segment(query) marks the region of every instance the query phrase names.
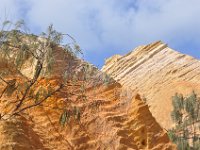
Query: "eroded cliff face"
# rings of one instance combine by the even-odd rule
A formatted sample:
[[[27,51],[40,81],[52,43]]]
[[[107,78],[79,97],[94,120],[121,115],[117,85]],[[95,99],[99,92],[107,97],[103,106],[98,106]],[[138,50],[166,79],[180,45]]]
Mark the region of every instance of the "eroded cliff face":
[[[98,90],[89,90],[87,94],[91,98],[84,102],[73,102],[72,105],[78,106],[81,110],[81,121],[72,120],[64,127],[58,123],[61,111],[53,110],[64,98],[63,94],[59,94],[49,100],[41,107],[31,109],[26,112],[26,118],[19,118],[6,121],[1,121],[0,126],[1,133],[0,137],[1,141],[0,149],[5,150],[14,148],[15,149],[23,150],[30,149],[55,149],[59,150],[74,149],[78,150],[89,149],[93,150],[96,149],[109,149],[118,150],[133,149],[137,150],[142,149],[165,150],[169,149],[171,150],[176,149],[174,145],[170,143],[169,139],[166,133],[155,120],[152,116],[146,104],[141,99],[139,95],[134,96],[134,98],[122,97],[121,98],[114,96],[119,85],[109,85],[111,86],[98,88]],[[93,92],[100,93],[95,96],[94,97]]]
[[[153,115],[156,119],[161,125],[163,127],[167,129],[171,127],[173,123],[172,123],[171,119],[170,114],[172,110],[171,97],[176,93],[181,93],[185,95],[190,94],[194,89],[197,94],[200,94],[200,61],[189,56],[180,53],[170,48],[165,44],[160,41],[144,46],[139,46],[129,53],[127,55],[116,58],[117,57],[111,57],[102,68],[102,71],[108,74],[120,83],[123,87],[133,91],[139,93],[146,98],[148,104]]]
[[[78,100],[76,95],[72,96],[70,100],[68,100],[67,92],[72,91],[76,91],[78,87],[69,86],[65,87],[59,92],[49,98],[40,106],[31,108],[24,112],[22,116],[17,116],[7,120],[0,120],[0,149],[5,150],[13,149],[20,150],[33,150],[37,149],[52,150],[65,150],[69,149],[82,150],[113,150],[124,150],[133,149],[137,150],[141,149],[164,150],[172,150],[177,148],[170,142],[165,130],[159,125],[151,114],[148,106],[142,99],[140,95],[130,92],[120,86],[122,85],[110,78],[107,84],[103,83],[104,74],[95,68],[92,68],[91,78],[87,82],[85,92],[87,99],[83,100]],[[36,84],[35,91],[41,85],[45,87],[50,84],[56,87],[60,81],[62,83],[61,76],[62,72],[69,64],[61,49],[59,49],[56,54],[56,61],[52,76],[40,78]],[[66,125],[63,126],[59,124],[59,120],[62,110],[57,109],[65,103],[67,103],[70,108],[76,106],[81,111],[81,119],[78,120],[71,118]],[[15,77],[18,82],[28,79],[32,72],[26,66],[26,73],[22,73],[14,68],[12,64],[6,63],[0,63],[0,67],[2,70],[6,70],[12,73],[10,76],[3,75],[5,80],[9,80]],[[0,102],[0,108],[1,114],[5,114],[8,109],[13,107],[16,103],[11,103],[15,99],[16,95],[10,97],[3,95]],[[71,62],[73,70],[77,71],[80,78],[81,74],[81,68],[86,62],[76,59]],[[1,82],[0,89],[2,91],[4,86],[4,82]]]

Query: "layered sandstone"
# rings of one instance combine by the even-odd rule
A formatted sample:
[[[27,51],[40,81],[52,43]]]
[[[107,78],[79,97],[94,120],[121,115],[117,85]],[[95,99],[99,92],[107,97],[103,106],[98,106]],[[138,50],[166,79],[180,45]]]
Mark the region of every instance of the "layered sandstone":
[[[108,74],[120,83],[121,83],[123,87],[133,91],[134,92],[139,92],[146,99],[151,111],[153,115],[160,124],[165,128],[170,128],[172,124],[170,114],[172,110],[171,97],[176,93],[182,93],[185,95],[190,94],[194,89],[200,95],[200,61],[190,56],[182,54],[168,47],[166,44],[160,41],[144,46],[140,46],[136,48],[132,51],[126,55],[119,57],[111,57],[105,64],[102,69],[102,71]]]

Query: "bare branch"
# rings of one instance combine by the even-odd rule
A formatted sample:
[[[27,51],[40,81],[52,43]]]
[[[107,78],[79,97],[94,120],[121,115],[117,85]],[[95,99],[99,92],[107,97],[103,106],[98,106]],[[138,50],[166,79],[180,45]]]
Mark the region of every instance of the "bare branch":
[[[9,83],[0,76],[0,78],[4,83],[9,84]]]
[[[58,92],[64,87],[62,83],[59,87],[59,88],[56,89],[56,90],[49,94],[40,101],[34,104],[27,106],[23,108],[18,111],[14,112],[11,116],[11,117],[20,113],[26,110],[39,105],[43,103],[45,101],[50,97],[54,95],[54,94]]]

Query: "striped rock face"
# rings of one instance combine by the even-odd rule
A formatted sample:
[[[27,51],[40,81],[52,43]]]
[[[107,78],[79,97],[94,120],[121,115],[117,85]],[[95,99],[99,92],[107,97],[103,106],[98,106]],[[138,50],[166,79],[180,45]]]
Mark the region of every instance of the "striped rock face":
[[[129,91],[136,92],[145,97],[152,113],[161,126],[168,129],[173,125],[170,115],[172,110],[171,97],[176,93],[181,93],[184,95],[190,94],[194,90],[198,94],[200,94],[200,61],[190,56],[185,55],[178,52],[170,48],[165,44],[159,41],[145,46],[140,46],[136,48],[125,56],[116,55],[108,59],[102,69],[102,71],[108,74],[120,83],[123,87],[128,89]]]

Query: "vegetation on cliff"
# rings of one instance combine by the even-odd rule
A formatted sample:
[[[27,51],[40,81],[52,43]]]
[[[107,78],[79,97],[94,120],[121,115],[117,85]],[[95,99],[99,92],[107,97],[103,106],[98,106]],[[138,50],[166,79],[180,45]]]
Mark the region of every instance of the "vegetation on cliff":
[[[12,63],[13,67],[19,72],[26,65],[27,61],[31,62],[30,64],[34,66],[34,69],[31,77],[21,80],[16,76],[12,76],[9,72],[1,71],[0,76],[1,81],[4,83],[4,87],[0,94],[0,98],[7,96],[9,101],[10,101],[7,105],[9,108],[12,103],[12,107],[5,112],[0,112],[1,116],[1,119],[7,119],[14,116],[18,115],[22,115],[25,110],[41,105],[42,103],[65,87],[69,86],[70,80],[68,74],[74,74],[74,79],[76,74],[72,72],[72,69],[70,63],[78,54],[82,54],[80,48],[74,39],[74,38],[67,34],[63,34],[55,30],[51,24],[45,33],[44,31],[40,36],[36,36],[32,34],[29,34],[24,22],[20,20],[15,23],[9,21],[5,21],[2,26],[2,30],[0,32],[0,55],[2,60]],[[63,72],[59,83],[58,81],[56,86],[48,85],[41,85],[38,87],[37,85],[40,80],[42,76],[47,76],[51,74],[52,69],[54,62],[53,49],[60,46],[62,43],[62,49],[69,55],[71,60],[68,60],[69,63]],[[65,124],[66,121],[69,116],[65,106],[63,106],[63,113],[60,120],[61,124]],[[80,114],[79,110],[75,106],[73,115],[77,118],[80,119]],[[63,45],[63,40],[64,36],[70,38],[71,42]],[[12,80],[5,79],[9,76],[11,76]],[[83,89],[84,84],[79,82],[80,85]],[[9,100],[12,96],[16,97],[11,101]],[[80,97],[84,98],[84,92]]]
[[[174,121],[175,125],[174,129],[169,130],[169,136],[172,141],[176,143],[179,150],[199,150],[200,148],[200,136],[199,132],[200,126],[199,127],[200,115],[200,99],[196,94],[194,91],[190,96],[184,98],[182,94],[174,94],[176,95],[172,97],[173,110],[171,114],[172,120]]]

